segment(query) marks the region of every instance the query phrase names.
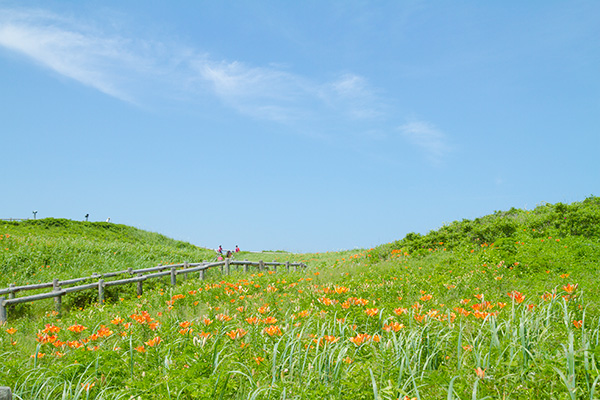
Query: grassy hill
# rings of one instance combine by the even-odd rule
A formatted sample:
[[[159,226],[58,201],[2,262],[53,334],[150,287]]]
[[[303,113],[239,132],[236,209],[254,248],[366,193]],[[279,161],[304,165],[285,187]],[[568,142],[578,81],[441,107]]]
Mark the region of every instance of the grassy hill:
[[[302,255],[268,253],[269,257],[307,262],[310,268],[300,273],[238,273],[227,276],[214,275],[203,281],[189,279],[173,287],[164,282],[150,287],[140,296],[115,297],[102,306],[73,309],[59,318],[51,313],[31,313],[10,320],[0,331],[0,385],[10,385],[21,399],[115,399],[120,398],[193,399],[438,399],[524,399],[596,399],[600,393],[600,198],[592,197],[573,204],[544,204],[530,211],[513,209],[472,220],[455,221],[427,234],[412,233],[400,240],[370,249]],[[128,227],[99,223],[92,224],[61,220],[43,220],[0,225],[2,280],[21,283],[63,274],[70,277],[104,268],[114,270],[171,262],[192,261],[213,257],[213,252]],[[245,258],[266,256],[245,254]]]
[[[165,236],[122,225],[103,222],[82,222],[63,219],[45,219],[16,222],[0,221],[0,286],[6,286],[10,283],[24,284],[50,281],[54,278],[64,279],[89,275],[94,272],[105,272],[154,266],[163,263],[196,262],[214,258],[214,251],[171,239]]]

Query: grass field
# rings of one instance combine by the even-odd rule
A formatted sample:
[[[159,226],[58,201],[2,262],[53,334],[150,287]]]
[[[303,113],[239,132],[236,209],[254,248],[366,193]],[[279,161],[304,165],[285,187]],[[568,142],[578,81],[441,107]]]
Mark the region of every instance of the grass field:
[[[9,311],[9,321],[0,329],[0,385],[10,386],[18,399],[482,399],[600,399],[600,284],[600,198],[591,197],[580,203],[537,206],[533,211],[511,209],[474,220],[457,221],[425,235],[411,234],[400,240],[371,249],[313,254],[294,254],[282,252],[242,253],[237,257],[252,260],[302,261],[310,265],[306,271],[290,273],[269,271],[223,276],[214,270],[205,280],[188,279],[173,287],[161,280],[149,284],[140,298],[133,287],[112,291],[105,306],[96,304],[94,294],[65,297],[63,316],[54,315],[50,299]],[[184,261],[195,262],[213,258],[215,252],[128,227],[103,223],[85,223],[63,220],[42,220],[0,224],[0,286],[41,282],[111,271]]]

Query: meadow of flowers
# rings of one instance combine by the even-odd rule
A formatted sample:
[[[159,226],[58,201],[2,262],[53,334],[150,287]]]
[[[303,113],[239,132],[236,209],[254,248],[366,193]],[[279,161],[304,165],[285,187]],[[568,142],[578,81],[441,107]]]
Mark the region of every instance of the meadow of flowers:
[[[0,328],[0,385],[12,387],[15,398],[30,399],[393,399],[599,399],[600,334],[598,268],[600,249],[598,238],[564,235],[525,226],[500,244],[472,240],[451,248],[442,241],[416,251],[392,246],[352,252],[299,255],[310,266],[306,271],[290,273],[269,271],[223,276],[214,272],[206,280],[188,279],[173,287],[160,281],[139,297],[129,293],[106,304],[74,308],[60,316],[52,312],[11,319]]]

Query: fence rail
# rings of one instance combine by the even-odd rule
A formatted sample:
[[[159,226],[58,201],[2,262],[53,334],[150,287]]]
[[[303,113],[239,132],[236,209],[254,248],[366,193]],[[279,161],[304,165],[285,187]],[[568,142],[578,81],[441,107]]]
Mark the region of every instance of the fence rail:
[[[115,286],[137,283],[137,295],[143,294],[143,284],[145,280],[170,276],[170,283],[175,287],[177,280],[177,275],[183,275],[186,279],[189,273],[199,272],[199,279],[204,279],[206,269],[220,267],[222,273],[229,275],[231,266],[244,266],[244,272],[248,272],[250,267],[256,266],[261,271],[271,267],[276,271],[278,266],[285,267],[289,273],[291,267],[295,269],[308,267],[303,263],[285,263],[260,261],[256,262],[246,261],[236,261],[227,259],[217,262],[185,263],[180,264],[160,265],[148,268],[134,269],[130,268],[126,270],[100,274],[95,272],[91,276],[62,280],[55,279],[51,282],[29,285],[18,286],[11,284],[8,288],[0,289],[0,325],[8,319],[7,310],[10,305],[35,301],[54,297],[55,305],[55,311],[61,312],[62,297],[67,294],[80,291],[98,289],[98,301],[101,305],[104,301],[104,288]],[[15,297],[18,292],[43,289],[52,288],[51,292],[37,294],[21,297]],[[71,286],[84,281],[97,279],[96,282],[75,286]],[[104,279],[121,276],[126,275],[130,277],[109,281]],[[8,294],[8,298],[1,296]]]

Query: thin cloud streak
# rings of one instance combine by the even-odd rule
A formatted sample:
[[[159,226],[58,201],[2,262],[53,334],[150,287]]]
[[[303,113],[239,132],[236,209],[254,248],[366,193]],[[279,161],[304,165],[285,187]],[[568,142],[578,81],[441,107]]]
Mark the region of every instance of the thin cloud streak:
[[[122,89],[115,69],[130,68],[141,61],[132,56],[126,49],[126,43],[121,39],[96,37],[81,31],[59,28],[55,25],[65,21],[53,15],[41,12],[34,12],[30,14],[18,13],[10,13],[3,10],[0,13],[0,45],[27,56],[42,65],[62,75],[94,88],[106,94],[128,102],[133,102],[133,98]]]
[[[441,163],[447,154],[451,151],[451,147],[448,143],[446,135],[429,123],[421,121],[412,121],[399,127],[399,130],[403,137],[418,147],[423,151],[430,162],[437,165]]]

